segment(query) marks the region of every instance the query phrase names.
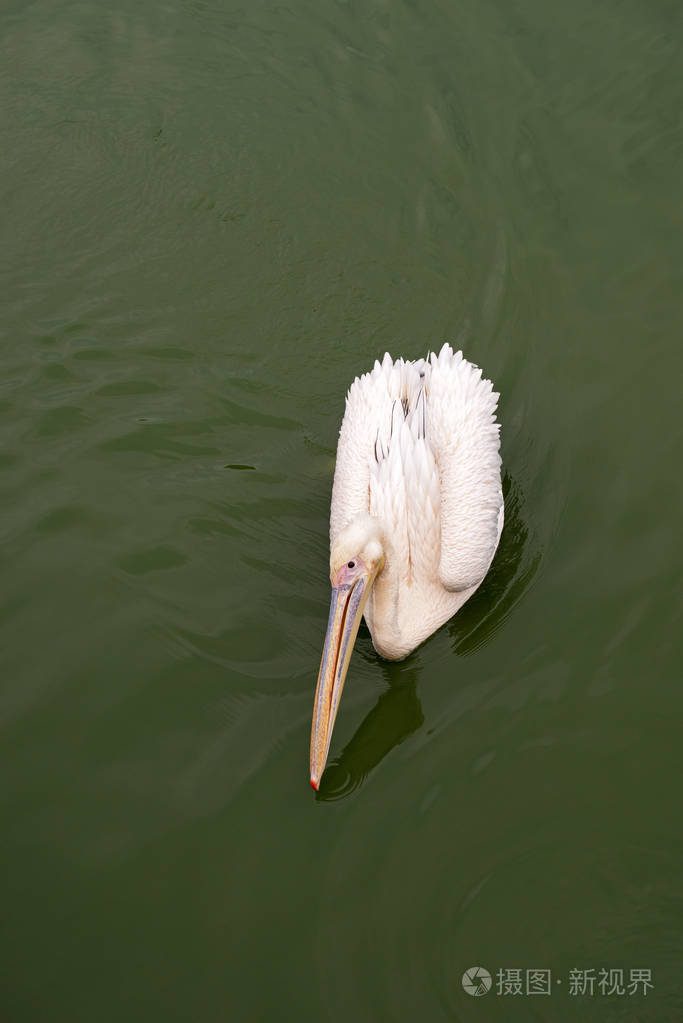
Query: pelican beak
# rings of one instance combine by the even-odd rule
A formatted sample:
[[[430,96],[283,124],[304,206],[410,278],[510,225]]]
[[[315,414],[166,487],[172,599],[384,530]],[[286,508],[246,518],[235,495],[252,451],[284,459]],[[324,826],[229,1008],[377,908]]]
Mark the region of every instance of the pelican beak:
[[[359,558],[353,562],[353,569],[345,564],[333,578],[330,610],[327,630],[317,684],[312,725],[310,753],[310,781],[313,788],[318,790],[328,755],[332,732],[354,644],[362,615],[373,584],[381,564],[369,570]]]

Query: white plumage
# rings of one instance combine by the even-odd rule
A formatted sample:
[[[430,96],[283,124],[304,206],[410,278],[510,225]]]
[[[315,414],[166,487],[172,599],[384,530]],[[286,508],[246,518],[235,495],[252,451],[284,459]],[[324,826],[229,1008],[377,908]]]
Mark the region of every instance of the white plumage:
[[[368,597],[364,613],[376,650],[387,659],[401,659],[456,613],[484,579],[497,547],[503,524],[503,502],[500,477],[499,426],[494,419],[498,397],[490,381],[482,379],[482,371],[445,343],[438,356],[432,353],[425,361],[393,361],[387,352],[382,363],[355,380],[349,390],[339,438],[330,517],[331,574],[349,558],[362,553],[363,543],[376,538],[386,558]]]
[[[498,395],[478,369],[445,344],[439,354],[411,363],[388,356],[351,385],[339,437],[330,520],[330,577],[332,588],[329,619],[315,695],[310,752],[310,782],[317,790],[327,760],[332,732],[361,616],[365,616],[376,650],[387,659],[402,659],[454,614],[482,582],[496,551],[503,524],[503,502],[500,477],[499,428],[495,418]]]

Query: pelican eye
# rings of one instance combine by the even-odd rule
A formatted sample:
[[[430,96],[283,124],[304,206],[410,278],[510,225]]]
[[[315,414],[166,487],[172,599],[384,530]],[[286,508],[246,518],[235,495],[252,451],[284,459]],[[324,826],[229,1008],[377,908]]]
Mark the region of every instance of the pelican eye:
[[[349,569],[353,569],[355,567],[355,563],[354,561],[350,561],[347,565],[347,566]]]

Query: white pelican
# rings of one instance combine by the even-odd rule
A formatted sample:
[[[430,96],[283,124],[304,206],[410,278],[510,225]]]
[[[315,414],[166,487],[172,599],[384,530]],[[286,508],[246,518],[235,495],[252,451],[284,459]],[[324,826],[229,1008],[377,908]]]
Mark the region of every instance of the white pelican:
[[[401,660],[455,614],[483,581],[499,542],[504,516],[500,471],[499,426],[494,419],[499,396],[489,380],[482,379],[482,371],[445,343],[440,352],[414,362],[391,359],[390,354],[350,385],[338,443],[330,517],[330,551],[331,607],[315,696],[310,753],[310,784],[317,790],[327,759],[332,731],[361,615],[365,616],[375,649],[384,659]]]

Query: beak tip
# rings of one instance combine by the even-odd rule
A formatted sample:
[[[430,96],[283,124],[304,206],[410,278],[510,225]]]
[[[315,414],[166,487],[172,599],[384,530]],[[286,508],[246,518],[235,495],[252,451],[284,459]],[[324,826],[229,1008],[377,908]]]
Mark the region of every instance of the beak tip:
[[[311,787],[316,791],[318,791],[319,787],[319,782],[311,776],[310,783]]]

